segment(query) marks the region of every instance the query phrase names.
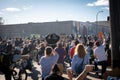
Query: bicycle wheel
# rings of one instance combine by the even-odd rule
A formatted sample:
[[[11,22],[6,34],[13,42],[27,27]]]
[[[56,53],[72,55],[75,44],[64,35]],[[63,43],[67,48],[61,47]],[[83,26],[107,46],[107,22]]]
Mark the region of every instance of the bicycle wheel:
[[[27,80],[27,74],[26,70],[20,70],[19,75],[19,80]]]
[[[12,72],[12,75],[14,80],[18,80],[17,73],[14,69]]]

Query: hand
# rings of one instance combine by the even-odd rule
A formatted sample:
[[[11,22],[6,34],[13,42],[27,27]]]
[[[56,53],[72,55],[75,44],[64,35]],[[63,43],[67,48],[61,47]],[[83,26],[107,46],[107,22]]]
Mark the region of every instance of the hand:
[[[54,54],[57,52],[53,49],[52,52]]]
[[[84,71],[87,72],[87,73],[92,71],[94,67],[94,65],[86,65]]]
[[[54,50],[52,50],[52,55],[56,55],[58,53]]]

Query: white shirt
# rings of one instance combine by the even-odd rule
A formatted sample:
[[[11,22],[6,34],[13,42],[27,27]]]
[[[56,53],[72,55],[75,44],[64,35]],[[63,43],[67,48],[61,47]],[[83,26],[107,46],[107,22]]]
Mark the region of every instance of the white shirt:
[[[95,60],[99,61],[103,61],[107,60],[107,55],[106,57],[104,46],[102,45],[99,46],[94,49],[94,55],[98,58]]]

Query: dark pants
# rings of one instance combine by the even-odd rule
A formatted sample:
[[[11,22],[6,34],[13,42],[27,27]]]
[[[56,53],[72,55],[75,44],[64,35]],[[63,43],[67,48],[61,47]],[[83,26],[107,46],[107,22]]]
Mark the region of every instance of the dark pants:
[[[98,69],[97,65],[101,65],[102,67],[102,72],[101,70],[102,76],[106,71],[107,65],[107,61],[102,61],[96,62],[96,60],[94,63],[96,72]]]
[[[91,64],[94,64],[94,59],[89,59],[89,63]]]
[[[44,80],[44,78],[41,79]]]

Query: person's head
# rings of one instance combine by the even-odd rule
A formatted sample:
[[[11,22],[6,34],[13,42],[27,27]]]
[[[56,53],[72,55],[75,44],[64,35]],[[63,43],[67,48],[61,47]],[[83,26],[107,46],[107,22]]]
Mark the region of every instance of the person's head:
[[[52,74],[62,75],[62,68],[64,67],[59,64],[55,64],[52,68],[51,73]]]
[[[109,49],[109,44],[107,44],[106,43],[105,48]]]
[[[57,45],[58,49],[59,48],[63,47],[62,43],[60,42],[58,42]]]
[[[40,47],[45,47],[45,45],[42,41],[42,43],[40,43]]]
[[[75,40],[74,41],[75,46],[77,46],[78,43],[79,45],[79,41],[77,39]]]
[[[45,56],[50,56],[52,53],[53,48],[49,46],[48,45],[45,49]]]
[[[94,43],[93,45],[93,42],[89,42],[88,45],[88,46],[93,47]]]
[[[10,45],[11,43],[10,39],[9,41],[8,39],[7,44]]]
[[[83,45],[84,44],[78,44],[75,49],[75,53],[81,58],[83,58],[85,55],[86,54],[85,49]]]
[[[14,54],[21,54],[21,51],[19,49],[15,49],[14,52]]]
[[[96,47],[100,46],[100,42],[98,41],[96,41],[95,44],[95,46],[98,46]]]

